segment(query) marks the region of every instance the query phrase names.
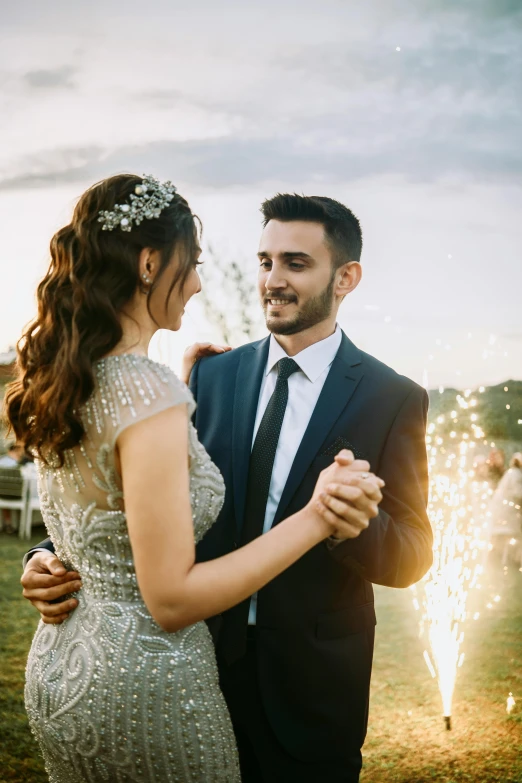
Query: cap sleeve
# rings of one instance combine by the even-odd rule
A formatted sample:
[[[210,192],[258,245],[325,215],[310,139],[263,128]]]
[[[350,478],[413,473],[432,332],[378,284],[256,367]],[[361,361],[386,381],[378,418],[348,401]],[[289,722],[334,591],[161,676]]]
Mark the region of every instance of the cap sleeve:
[[[187,405],[189,418],[197,407],[192,394],[186,385],[166,366],[140,356],[125,355],[108,357],[100,362],[96,367],[97,387],[86,412],[90,424],[100,424],[105,432],[111,436],[107,439],[114,445],[119,435],[128,427],[174,406]]]

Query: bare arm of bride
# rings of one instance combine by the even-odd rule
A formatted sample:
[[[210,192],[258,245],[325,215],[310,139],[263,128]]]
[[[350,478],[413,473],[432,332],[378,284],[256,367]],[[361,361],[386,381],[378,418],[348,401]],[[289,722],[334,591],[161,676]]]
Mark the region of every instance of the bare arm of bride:
[[[187,407],[179,404],[123,430],[117,441],[123,484],[127,522],[134,558],[138,584],[147,607],[158,624],[167,631],[174,631],[219,613],[248,598],[298,559],[312,547],[330,536],[355,537],[368,525],[367,515],[358,515],[345,522],[325,507],[320,498],[331,482],[343,483],[350,468],[336,463],[321,473],[311,500],[305,508],[283,521],[270,531],[247,545],[220,558],[202,563],[195,563],[195,548],[189,488]],[[345,487],[344,499],[356,501],[362,491],[359,486]],[[376,483],[375,498],[371,511],[376,513],[381,491]]]

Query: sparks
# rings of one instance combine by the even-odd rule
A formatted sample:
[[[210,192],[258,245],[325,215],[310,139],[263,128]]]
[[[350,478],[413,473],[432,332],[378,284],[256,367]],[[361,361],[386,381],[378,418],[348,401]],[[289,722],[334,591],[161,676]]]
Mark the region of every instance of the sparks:
[[[472,411],[476,402],[471,389],[467,389],[463,395],[456,394],[456,407],[448,417],[452,424],[459,421],[462,426],[459,433],[455,430],[445,435],[441,426],[447,419],[441,415],[428,428],[427,444],[430,467],[430,496],[428,510],[434,533],[434,556],[432,568],[418,587],[413,586],[413,605],[420,613],[420,636],[428,642],[423,656],[430,674],[437,681],[441,696],[443,714],[446,728],[451,729],[452,701],[458,669],[464,664],[465,654],[463,649],[465,621],[479,618],[479,612],[466,612],[470,591],[480,589],[488,547],[487,524],[483,519],[491,491],[486,482],[476,479],[473,464],[475,442],[469,438],[483,434],[477,423],[477,414]],[[491,609],[501,598],[497,595],[487,606]],[[470,433],[462,432],[469,425]]]

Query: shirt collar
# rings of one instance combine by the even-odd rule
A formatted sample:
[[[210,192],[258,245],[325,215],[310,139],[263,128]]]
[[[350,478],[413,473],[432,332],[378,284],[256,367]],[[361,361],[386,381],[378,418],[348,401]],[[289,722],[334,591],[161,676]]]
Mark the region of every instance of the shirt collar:
[[[342,339],[342,331],[337,323],[335,333],[325,339],[313,344],[291,358],[298,364],[301,370],[313,384],[320,376],[332,363],[339,349]],[[269,351],[265,375],[268,375],[272,371],[279,360],[288,356],[288,355],[272,334],[270,337],[270,342]]]

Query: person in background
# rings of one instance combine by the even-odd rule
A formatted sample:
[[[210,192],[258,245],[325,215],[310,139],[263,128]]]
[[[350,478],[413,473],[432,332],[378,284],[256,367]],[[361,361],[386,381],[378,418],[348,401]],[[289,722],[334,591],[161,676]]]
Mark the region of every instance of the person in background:
[[[478,482],[488,482],[489,478],[489,467],[487,459],[485,455],[477,455],[474,461],[473,466],[474,476],[474,480]]]
[[[473,464],[473,472],[471,502],[473,516],[476,523],[481,526],[487,525],[486,518],[488,514],[492,491],[489,484],[489,467],[486,455],[480,454],[475,457]]]
[[[522,565],[522,452],[517,452],[512,457],[509,468],[502,477],[493,496],[490,509],[491,517],[490,539],[494,549],[501,555],[502,566],[507,567],[511,555],[520,568]]]
[[[18,467],[23,456],[24,451],[22,446],[12,442],[8,447],[7,453],[4,456],[0,457],[0,468],[14,468]],[[9,534],[14,533],[12,513],[11,509],[3,509],[0,513],[0,522],[2,522],[2,531]]]
[[[4,456],[0,457],[0,467],[18,467],[23,456],[23,448],[15,443],[11,443],[8,448],[7,452]]]
[[[488,465],[488,479],[492,489],[496,489],[505,472],[505,454],[502,449],[492,448],[487,461]]]

